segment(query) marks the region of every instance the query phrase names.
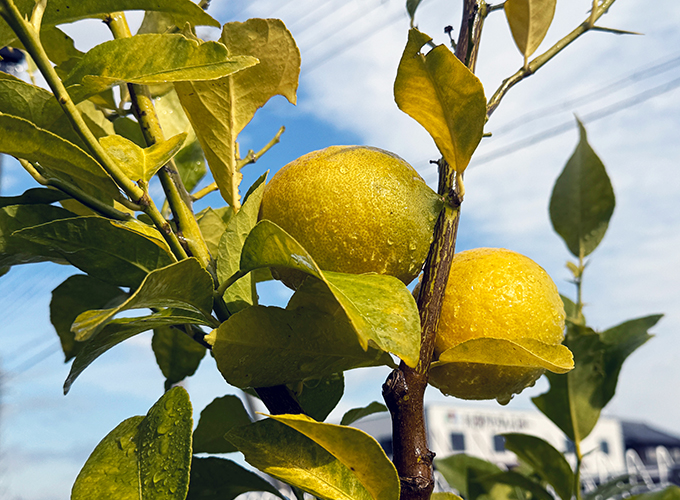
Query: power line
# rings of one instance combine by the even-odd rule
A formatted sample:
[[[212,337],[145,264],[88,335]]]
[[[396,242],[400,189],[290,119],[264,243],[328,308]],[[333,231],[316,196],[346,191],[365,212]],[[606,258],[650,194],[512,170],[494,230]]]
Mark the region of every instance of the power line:
[[[12,379],[25,372],[39,363],[45,360],[52,355],[60,351],[60,341],[52,342],[52,343],[22,363],[21,363],[5,373],[9,373],[9,379]]]
[[[680,87],[680,77],[664,84],[644,91],[628,98],[624,99],[605,107],[582,116],[580,120],[584,123],[590,123],[636,105]],[[482,155],[473,161],[472,166],[482,165],[500,157],[505,156],[564,133],[570,130],[574,127],[574,121],[573,120],[560,124],[540,133],[532,135],[514,142],[506,146],[496,149],[485,155]]]
[[[556,104],[537,109],[519,116],[494,130],[494,133],[497,134],[516,129],[518,126],[526,124],[554,113],[568,110],[573,107],[602,99],[609,92],[616,91],[649,78],[662,74],[680,65],[680,55],[676,54],[659,62],[658,61],[649,66],[641,68],[629,74],[614,82],[576,97],[568,99]]]

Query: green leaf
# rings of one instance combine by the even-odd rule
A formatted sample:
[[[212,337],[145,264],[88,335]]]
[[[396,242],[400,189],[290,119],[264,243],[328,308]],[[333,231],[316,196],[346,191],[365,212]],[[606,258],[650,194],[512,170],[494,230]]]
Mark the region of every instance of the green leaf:
[[[303,415],[279,415],[247,426],[233,429],[227,434],[227,438],[244,454],[247,462],[266,473],[322,499],[365,500],[397,500],[399,496],[399,481],[396,470],[376,440],[362,431],[349,427],[316,422]]]
[[[204,458],[194,457],[191,470],[191,479],[187,500],[231,500],[244,493],[255,491],[267,492],[282,498],[286,498],[268,482],[256,474],[229,460],[214,457]]]
[[[422,1],[423,0],[406,0],[406,8],[408,13],[411,20],[412,25],[413,25],[415,13],[417,9]]]
[[[70,91],[81,97],[96,94],[116,85],[127,82],[148,85],[170,82],[214,80],[257,64],[257,58],[246,56],[229,56],[227,48],[219,42],[205,42],[189,39],[180,34],[144,34],[108,41],[96,46],[86,53],[64,82]]]
[[[166,379],[164,388],[167,390],[177,383],[194,374],[205,355],[206,348],[194,340],[189,334],[193,335],[194,331],[192,325],[184,325],[155,328],[152,340],[152,347],[157,363]]]
[[[133,142],[119,135],[110,135],[100,138],[99,142],[127,177],[136,182],[141,181],[149,182],[159,169],[169,162],[182,147],[186,139],[186,133],[182,133],[146,148],[141,148]]]
[[[244,243],[248,235],[257,223],[260,206],[264,191],[267,173],[264,173],[251,188],[252,192],[241,208],[228,222],[219,242],[217,257],[217,272],[218,282],[224,282],[239,270],[241,256]],[[254,289],[253,274],[248,274],[237,281],[226,291],[223,297],[229,311],[234,313],[253,304]]]
[[[484,476],[479,479],[480,483],[492,493],[489,497],[494,498],[498,496],[505,498],[510,497],[514,498],[518,497],[519,500],[524,500],[525,496],[517,495],[515,491],[508,491],[507,487],[518,488],[530,493],[533,500],[554,500],[554,496],[549,493],[543,486],[530,478],[519,473],[513,470],[510,470],[487,476]],[[499,494],[494,495],[494,487]],[[499,488],[500,484],[506,487]]]
[[[344,377],[342,373],[336,373],[323,378],[306,380],[296,385],[293,389],[298,401],[307,415],[319,422],[324,421],[336,406],[342,397],[344,392]]]
[[[191,445],[192,409],[187,392],[182,388],[176,387],[165,393],[149,411],[145,417],[139,416],[130,418],[122,422],[99,443],[80,472],[72,488],[71,500],[89,500],[93,498],[114,498],[122,500],[145,499],[184,500],[188,492],[191,463]]]
[[[465,341],[443,352],[432,366],[439,366],[449,363],[475,363],[532,368],[541,368],[549,370],[555,373],[565,373],[574,367],[573,357],[569,349],[562,345],[549,344],[530,338],[523,338],[512,341],[507,339],[500,339],[488,337],[483,337]]]
[[[145,236],[125,225],[97,216],[66,218],[49,222],[19,231],[14,235],[26,241],[42,245],[93,277],[119,286],[134,287],[138,286],[149,272],[170,264],[174,259],[165,245],[149,237]]]
[[[253,117],[256,111],[275,95],[282,95],[295,104],[300,64],[300,54],[292,36],[280,20],[272,19],[251,19],[243,23],[228,23],[224,25],[220,41],[228,48],[230,56],[253,57],[260,61],[257,65],[216,81],[208,82],[183,82],[174,84],[179,97],[204,151],[215,180],[225,201],[236,210],[241,206],[238,189],[243,175],[237,169],[236,142],[238,135]]]
[[[218,22],[205,12],[197,5],[189,0],[81,0],[77,1],[69,0],[49,0],[42,21],[42,30],[52,26],[69,23],[88,18],[103,18],[112,12],[130,10],[155,11],[164,12],[172,15],[177,26],[183,26],[187,22],[196,25],[220,26]],[[17,38],[10,27],[0,17],[0,46],[9,45]],[[34,0],[14,0],[15,4],[23,14],[29,17],[35,4]]]
[[[107,118],[103,111],[91,101],[85,100],[76,105],[84,121],[90,130],[97,139],[110,135],[115,134],[115,131],[112,123]]]
[[[509,0],[504,3],[504,10],[515,42],[520,52],[524,57],[526,67],[528,59],[536,50],[543,40],[552,22],[554,16],[556,4],[556,0]]]
[[[430,498],[432,500],[461,500],[463,499],[459,496],[453,493],[447,492],[437,492],[432,494]]]
[[[193,453],[228,453],[238,451],[224,436],[234,427],[251,424],[251,420],[240,399],[232,394],[216,398],[207,405],[201,413],[198,425],[193,433]]]
[[[478,78],[444,45],[439,45],[425,55],[420,51],[432,38],[414,28],[409,31],[408,41],[400,62],[394,86],[395,101],[400,109],[418,122],[429,132],[442,155],[451,167],[459,174],[464,172],[483,135],[483,129],[486,118],[486,100],[483,87]]]
[[[632,352],[652,337],[647,333],[660,319],[662,315],[653,315],[626,322],[599,334],[587,327],[569,323],[565,343],[574,354],[575,369],[564,375],[547,374],[550,385],[549,391],[532,399],[535,405],[573,441],[582,440],[589,434],[597,422],[601,411],[614,395],[619,372],[624,361]]]
[[[317,279],[307,279],[289,302],[287,309],[291,310],[303,307],[316,309],[333,315],[337,314],[337,306],[341,307],[355,331],[361,347],[365,350],[370,344],[398,356],[409,366],[416,367],[420,352],[420,320],[418,310],[412,295],[401,281],[391,276],[370,274],[357,275],[321,271],[307,251],[293,238],[271,221],[262,220],[252,230],[243,246],[240,270],[245,272],[264,267],[285,267],[303,272]]]
[[[585,320],[579,320],[579,313],[577,305],[570,299],[563,295],[559,295],[563,303],[565,311],[567,321],[573,322],[574,323],[578,323]]]
[[[615,197],[608,175],[602,162],[588,143],[585,127],[577,120],[580,133],[580,141],[554,186],[550,202],[550,216],[554,230],[561,236],[571,253],[576,257],[589,255],[599,245],[605,234],[615,206]]]
[[[196,215],[197,221],[203,237],[212,256],[217,256],[220,241],[227,226],[234,213],[231,207],[226,206],[215,209],[209,207]]]
[[[37,262],[50,261],[61,263],[67,262],[60,253],[55,251],[48,246],[19,237],[12,233],[60,219],[72,217],[72,213],[59,207],[41,204],[4,205],[0,209],[0,267]]]
[[[110,321],[97,333],[87,340],[76,356],[64,385],[64,394],[68,393],[73,383],[86,368],[100,356],[113,347],[138,334],[150,330],[174,325],[195,324],[202,325],[206,323],[205,315],[179,309],[165,309],[147,316],[115,319]]]
[[[66,116],[52,93],[37,86],[18,80],[0,79],[0,112],[32,122],[34,126],[48,131],[82,147],[81,140],[74,131]]]
[[[113,198],[119,197],[120,191],[112,179],[96,161],[87,153],[76,145],[44,129],[38,127],[25,119],[0,113],[0,152],[1,152],[39,164],[45,172],[46,177],[55,177],[72,182],[89,193],[93,188],[97,191],[101,191]]]
[[[680,500],[680,488],[676,485],[668,485],[665,489],[657,491],[644,493],[627,497],[631,500]]]
[[[212,295],[213,283],[210,275],[195,258],[189,258],[152,271],[146,276],[138,289],[124,302],[116,307],[108,309],[87,311],[78,316],[72,326],[72,330],[79,341],[86,340],[99,331],[119,313],[126,310],[150,308],[176,308],[186,310],[197,314],[203,317],[203,324],[209,326],[214,324],[211,314],[213,299]]]
[[[117,117],[113,123],[115,133],[124,137],[130,140],[142,148],[146,147],[146,142],[142,133],[139,123],[127,117]]]
[[[572,469],[562,454],[551,445],[542,439],[534,436],[516,433],[503,434],[505,441],[505,447],[516,454],[521,460],[533,468],[536,473],[545,481],[552,486],[559,497],[563,500],[571,500],[573,492],[574,476]]]
[[[491,487],[480,482],[481,478],[497,474],[502,472],[499,467],[482,459],[462,454],[457,454],[444,458],[436,458],[434,462],[436,468],[442,475],[448,484],[450,486],[457,490],[463,498],[474,500],[481,495],[489,493]]]
[[[365,352],[356,340],[356,334],[350,325],[344,320],[313,309],[300,308],[291,311],[275,307],[251,306],[233,315],[217,329],[213,352],[219,370],[228,382],[237,387],[264,387],[292,383],[309,378],[318,378],[358,367],[387,364],[390,360],[384,353],[372,348]]]
[[[88,310],[104,308],[119,304],[128,296],[119,288],[86,275],[72,275],[52,291],[52,298],[50,304],[50,319],[60,339],[66,362],[76,356],[84,344],[75,341],[75,336],[71,330],[71,325],[79,314]]]
[[[355,408],[348,411],[343,416],[341,421],[341,425],[349,425],[354,422],[369,415],[373,414],[387,411],[387,407],[381,403],[375,402],[371,402],[368,406],[360,408]]]
[[[52,203],[57,202],[69,198],[69,195],[67,195],[61,191],[50,188],[30,188],[20,195],[8,197],[0,197],[0,208],[6,207],[12,205],[21,205],[44,204],[48,205]]]

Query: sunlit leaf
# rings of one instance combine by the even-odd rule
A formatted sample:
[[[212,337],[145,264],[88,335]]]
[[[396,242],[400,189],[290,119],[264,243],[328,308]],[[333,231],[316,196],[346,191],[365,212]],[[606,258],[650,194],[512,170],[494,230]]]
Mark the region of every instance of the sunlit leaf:
[[[96,46],[86,53],[64,82],[70,91],[81,97],[96,94],[117,84],[128,82],[146,85],[169,82],[214,80],[257,64],[257,58],[246,56],[230,56],[226,47],[219,42],[202,42],[189,39],[180,34],[146,34],[112,40]]]
[[[43,29],[56,25],[70,23],[81,19],[92,18],[102,18],[112,12],[128,10],[140,10],[165,12],[172,15],[176,25],[182,26],[187,22],[197,25],[219,26],[218,22],[197,5],[189,0],[49,0],[42,21]],[[0,46],[9,45],[15,39],[15,35],[9,26],[0,17]],[[35,4],[34,0],[14,0],[15,4],[23,14],[29,17]]]
[[[164,309],[146,316],[114,319],[109,321],[103,328],[86,341],[76,356],[64,385],[64,394],[68,393],[73,383],[87,367],[91,364],[100,356],[117,345],[145,331],[169,326],[191,324],[203,325],[207,322],[205,316],[192,311],[177,309]]]
[[[279,415],[247,426],[233,429],[226,436],[244,455],[247,462],[266,473],[322,499],[337,500],[397,500],[399,496],[399,482],[396,470],[378,443],[370,436],[362,431],[349,427],[316,422],[303,415]]]
[[[507,493],[513,489],[503,483],[484,482],[484,479],[502,473],[499,467],[485,460],[463,454],[457,454],[444,458],[435,458],[435,468],[442,474],[448,485],[457,490],[464,499],[475,499],[487,497],[499,500],[512,497]]]
[[[480,477],[479,481],[481,485],[489,490],[489,497],[494,499],[499,498],[509,498],[515,500],[521,500],[526,497],[517,494],[517,488],[530,493],[533,500],[554,500],[555,497],[548,492],[542,485],[530,478],[519,473],[515,469]],[[513,488],[508,492],[508,487]]]
[[[72,490],[71,500],[89,500],[93,498],[114,498],[124,500],[150,500],[155,499],[184,500],[188,492],[191,463],[192,408],[187,392],[178,386],[165,393],[149,411],[145,417],[139,416],[130,418],[122,422],[99,443],[88,459],[76,480]]]
[[[676,485],[670,485],[665,488],[661,490],[639,494],[628,497],[631,500],[680,500],[680,488]]]
[[[504,4],[505,13],[515,42],[520,52],[524,56],[525,66],[529,56],[534,53],[543,40],[552,22],[554,16],[556,4],[556,0],[507,0]]]
[[[632,352],[651,338],[648,332],[660,319],[662,315],[654,315],[626,322],[599,334],[587,327],[569,323],[565,343],[574,355],[575,369],[565,374],[547,374],[550,385],[549,391],[532,399],[535,405],[573,441],[585,438],[592,430],[599,418],[601,411],[614,395],[619,372],[624,361]]]
[[[234,214],[233,210],[228,206],[215,209],[210,207],[198,213],[196,216],[201,233],[212,256],[217,256],[220,240],[231,218]]]
[[[348,411],[344,414],[341,420],[341,425],[349,425],[358,420],[365,417],[373,414],[387,411],[387,407],[383,404],[377,402],[373,402],[365,407],[359,408],[355,408]]]
[[[211,320],[213,282],[210,275],[195,258],[189,258],[149,272],[137,290],[124,302],[118,306],[110,309],[88,311],[79,315],[73,324],[72,330],[76,335],[76,339],[81,341],[89,338],[104,327],[117,314],[126,310],[150,308],[176,308],[190,311],[203,316],[205,325],[214,324]]]
[[[232,395],[225,396],[216,398],[204,408],[200,415],[199,423],[194,432],[193,439],[193,453],[228,453],[238,451],[224,436],[234,427],[250,424],[251,420],[240,399]]]
[[[307,415],[317,421],[324,421],[337,405],[344,393],[344,377],[342,373],[336,373],[323,378],[306,380],[297,384],[292,384],[291,387],[298,401]]]
[[[90,101],[86,100],[79,103],[77,107],[85,123],[96,138],[101,138],[110,135],[115,134],[113,124],[109,121],[100,108]]]
[[[0,266],[9,266],[20,264],[48,261],[65,263],[66,261],[61,254],[50,247],[37,242],[30,241],[12,234],[16,231],[50,222],[55,220],[73,217],[72,213],[62,208],[39,204],[28,204],[26,205],[9,205],[0,207]]]
[[[165,246],[130,229],[102,217],[93,216],[62,219],[25,229],[14,235],[49,248],[76,267],[94,277],[119,286],[135,287],[139,285],[149,272],[172,263],[174,259]]]
[[[410,29],[408,41],[400,62],[394,86],[394,97],[399,108],[418,122],[429,132],[443,157],[456,172],[462,173],[466,168],[483,135],[483,129],[486,118],[486,100],[483,87],[478,78],[444,45],[439,45],[425,54],[421,50],[432,38],[416,29]]]
[[[71,325],[79,314],[88,310],[105,308],[125,300],[126,294],[119,288],[86,275],[72,275],[52,291],[52,298],[50,304],[50,319],[60,339],[66,362],[74,357],[82,348],[83,344],[75,341],[75,336],[71,329]]]
[[[166,390],[195,373],[206,352],[206,348],[197,342],[189,335],[194,333],[192,325],[183,325],[179,326],[170,326],[155,328],[152,340],[152,348],[158,365],[166,379],[165,384]]]
[[[554,488],[559,497],[563,500],[571,500],[574,484],[574,475],[570,465],[562,454],[551,445],[539,437],[516,433],[503,434],[505,441],[505,447],[516,454],[521,460],[530,466],[540,477]]]
[[[186,133],[182,133],[146,148],[141,148],[133,142],[119,135],[109,135],[101,138],[99,142],[127,177],[136,182],[141,180],[147,182],[155,175],[160,168],[170,161],[178,151],[182,148],[186,138]]]
[[[33,162],[37,162],[49,175],[68,180],[72,180],[80,187],[87,191],[92,190],[87,186],[92,186],[95,190],[104,192],[114,198],[120,194],[119,189],[111,178],[97,162],[91,156],[76,145],[44,129],[38,127],[25,119],[0,113],[0,151],[7,154]]]
[[[204,500],[208,499],[231,500],[244,493],[255,491],[261,491],[285,498],[281,493],[268,482],[258,475],[229,460],[214,457],[202,458],[194,457],[192,462],[191,479],[187,500]]]
[[[447,492],[434,492],[430,497],[431,500],[461,500],[463,499],[459,496],[453,493]]]
[[[580,133],[580,141],[554,186],[550,202],[550,215],[553,227],[562,238],[570,251],[576,257],[589,255],[599,245],[605,234],[615,206],[615,196],[604,165],[588,143],[586,131],[582,123],[577,120]]]
[[[239,270],[242,249],[246,238],[258,221],[259,210],[264,191],[267,172],[253,185],[251,194],[238,212],[231,217],[220,240],[217,255],[217,276],[220,283],[227,280]],[[230,312],[234,313],[253,304],[254,284],[252,274],[248,274],[237,281],[224,293],[224,300]]]
[[[224,25],[220,41],[228,47],[230,56],[249,56],[257,58],[259,64],[219,80],[208,82],[182,82],[174,85],[202,146],[215,180],[225,201],[236,209],[240,206],[238,189],[242,176],[236,165],[236,141],[239,134],[253,117],[256,111],[275,95],[281,95],[287,98],[291,103],[295,103],[300,65],[300,54],[292,36],[280,20],[272,19],[251,19],[243,23],[228,23]]]
[[[265,219],[255,226],[245,242],[241,256],[241,273],[264,267],[284,267],[299,270],[317,279],[307,279],[289,302],[287,309],[311,308],[336,316],[338,305],[342,308],[355,332],[360,344],[365,350],[370,344],[398,356],[410,366],[417,366],[420,350],[420,319],[415,302],[411,294],[401,281],[391,276],[372,274],[355,275],[321,271],[307,251],[300,244],[277,225]]]
[[[482,337],[465,341],[441,353],[438,361],[433,364],[437,366],[447,363],[478,363],[494,365],[543,368],[556,373],[565,373],[574,367],[573,357],[569,349],[562,345],[549,344],[530,338],[517,339],[513,341],[506,339],[499,339],[487,337]]]

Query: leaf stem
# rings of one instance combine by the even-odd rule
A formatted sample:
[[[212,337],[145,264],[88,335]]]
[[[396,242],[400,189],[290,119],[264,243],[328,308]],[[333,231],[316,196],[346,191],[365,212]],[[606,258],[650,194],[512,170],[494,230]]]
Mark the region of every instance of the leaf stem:
[[[430,365],[433,357],[435,339],[445,290],[454,254],[462,199],[455,170],[442,159],[438,161],[439,167],[439,194],[448,200],[436,223],[434,237],[426,263],[417,302],[420,313],[421,327],[421,346],[419,364],[413,369],[402,363],[389,376],[383,386],[383,396],[392,417],[393,443],[393,461],[400,477],[402,500],[429,500],[434,487],[434,479],[432,465],[434,454],[428,449],[427,434],[424,418],[424,395],[428,382]],[[465,0],[459,36],[456,46],[456,56],[473,70],[476,62],[484,18],[488,12],[484,0]]]
[[[214,182],[209,185],[196,192],[192,195],[192,199],[194,202],[199,200],[211,193],[216,191],[219,189],[216,182]]]
[[[139,205],[152,220],[168,243],[173,252],[178,259],[186,258],[186,253],[182,247],[177,236],[170,227],[167,221],[163,218],[148,194],[127,177],[99,143],[86,124],[77,108],[53,67],[41,43],[39,34],[30,22],[25,19],[12,0],[0,0],[0,14],[12,29],[41,72],[74,129],[83,140],[93,156],[121,188],[135,205]]]
[[[542,54],[535,58],[511,76],[503,81],[500,86],[489,100],[487,104],[487,117],[491,116],[507,92],[516,84],[533,74],[575,40],[588,31],[594,28],[594,24],[610,7],[617,0],[604,0],[601,6],[597,7],[597,0],[593,0],[593,10],[586,20]]]
[[[280,142],[280,138],[285,130],[285,126],[282,126],[277,133],[261,150],[256,153],[251,150],[248,153],[245,158],[238,160],[236,164],[236,169],[239,171],[244,167],[249,164],[254,163],[263,155],[270,149],[275,145]]]

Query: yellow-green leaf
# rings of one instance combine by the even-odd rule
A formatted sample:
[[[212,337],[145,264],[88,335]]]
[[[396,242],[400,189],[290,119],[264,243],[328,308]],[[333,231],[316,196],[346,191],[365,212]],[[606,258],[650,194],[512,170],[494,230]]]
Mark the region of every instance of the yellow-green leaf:
[[[350,427],[316,422],[305,415],[278,415],[250,425],[232,429],[226,436],[244,455],[248,462],[264,472],[320,498],[331,500],[398,500],[400,486],[396,469],[375,439],[362,431]]]
[[[246,55],[230,56],[226,47],[220,42],[202,42],[187,38],[181,34],[144,34],[131,37],[112,40],[96,46],[86,53],[63,82],[78,99],[99,93],[117,84],[128,82],[147,85],[180,81],[200,81],[217,79],[257,64],[257,59]]]
[[[257,110],[276,94],[287,98],[291,103],[295,103],[300,65],[300,54],[292,36],[281,21],[273,19],[251,19],[243,23],[225,23],[220,41],[225,44],[231,57],[244,56],[256,57],[260,64],[216,81],[208,82],[181,82],[174,85],[206,155],[210,169],[223,197],[227,203],[236,209],[240,208],[240,198],[238,189],[242,176],[237,167],[236,142],[238,135],[250,121]]]
[[[408,41],[400,62],[394,86],[395,100],[399,108],[418,122],[429,132],[443,157],[456,172],[461,174],[466,168],[483,135],[483,129],[486,118],[486,100],[481,82],[446,46],[440,45],[425,54],[420,51],[432,38],[416,29],[410,29]]]
[[[565,373],[574,367],[572,354],[566,346],[549,344],[530,338],[524,338],[513,341],[506,339],[484,337],[465,341],[441,353],[437,362],[433,364],[438,366],[447,363],[477,363],[493,365],[512,366],[531,368],[543,368],[556,373]]]
[[[135,182],[141,180],[147,182],[152,178],[159,169],[172,159],[182,147],[188,134],[182,133],[143,149],[133,142],[119,135],[110,135],[100,138],[99,142],[126,175]]]
[[[554,16],[556,4],[556,0],[507,0],[504,4],[504,9],[515,43],[525,59],[525,67],[529,56],[534,53],[543,40],[552,22]]]

